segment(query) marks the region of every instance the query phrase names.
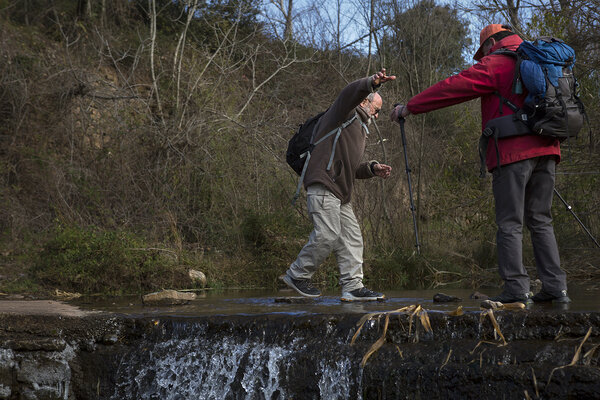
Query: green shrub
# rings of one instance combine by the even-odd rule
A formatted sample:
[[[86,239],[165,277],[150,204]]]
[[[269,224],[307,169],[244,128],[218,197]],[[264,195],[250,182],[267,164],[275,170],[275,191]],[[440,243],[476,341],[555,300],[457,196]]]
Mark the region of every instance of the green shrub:
[[[365,281],[380,289],[422,289],[452,282],[457,284],[468,285],[470,281],[463,265],[445,256],[430,254],[418,255],[409,249],[397,248],[390,254],[383,255],[373,259],[365,265]]]
[[[70,227],[59,227],[55,233],[55,237],[49,240],[41,251],[33,270],[34,277],[42,283],[62,290],[86,293],[106,293],[113,294],[136,293],[168,287],[174,287],[189,283],[185,276],[185,269],[178,264],[176,255],[170,252],[147,248],[140,240],[129,233],[121,231],[102,231],[90,228]]]

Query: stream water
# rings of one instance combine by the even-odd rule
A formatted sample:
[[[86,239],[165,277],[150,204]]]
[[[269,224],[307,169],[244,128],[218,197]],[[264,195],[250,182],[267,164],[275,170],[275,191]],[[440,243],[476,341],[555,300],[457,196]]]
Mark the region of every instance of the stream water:
[[[84,309],[105,311],[129,314],[152,315],[162,315],[166,314],[188,316],[219,315],[249,315],[281,313],[291,315],[365,313],[395,310],[410,305],[419,304],[425,309],[435,311],[453,311],[460,305],[466,311],[479,311],[481,300],[469,299],[474,290],[468,289],[443,289],[384,291],[387,300],[379,302],[357,302],[349,303],[340,301],[339,292],[324,292],[322,297],[312,299],[302,298],[296,292],[289,290],[272,291],[256,290],[200,291],[196,300],[184,305],[167,307],[143,306],[140,296],[129,296],[110,298],[87,298],[71,302]],[[569,294],[573,302],[567,306],[560,307],[549,304],[535,304],[529,309],[536,310],[593,311],[600,311],[600,288],[590,284],[570,285]],[[460,298],[460,302],[441,303],[432,301],[436,293],[442,293]]]

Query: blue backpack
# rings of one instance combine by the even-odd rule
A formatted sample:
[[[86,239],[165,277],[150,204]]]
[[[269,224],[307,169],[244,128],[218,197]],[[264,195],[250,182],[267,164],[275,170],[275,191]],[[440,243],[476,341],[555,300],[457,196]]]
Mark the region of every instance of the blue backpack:
[[[528,94],[522,107],[518,107],[497,92],[495,94],[500,97],[500,115],[504,103],[515,113],[490,120],[483,131],[480,141],[480,157],[483,163],[488,141],[490,137],[496,140],[496,150],[498,151],[497,142],[499,138],[530,134],[553,137],[562,140],[577,136],[583,125],[585,114],[584,106],[577,94],[578,85],[572,71],[575,61],[575,51],[561,40],[553,37],[542,37],[533,41],[523,41],[516,51],[500,49],[492,53],[506,55],[517,59],[512,89],[514,94],[522,94],[525,86]],[[482,175],[485,175],[485,170],[482,166]]]
[[[529,127],[537,134],[553,136],[562,139],[576,136],[582,128],[585,114],[583,105],[577,94],[578,85],[572,71],[575,61],[575,51],[560,39],[544,37],[532,42],[525,41],[518,47],[517,54],[522,58],[519,66],[520,80],[529,92],[523,107],[526,114]]]

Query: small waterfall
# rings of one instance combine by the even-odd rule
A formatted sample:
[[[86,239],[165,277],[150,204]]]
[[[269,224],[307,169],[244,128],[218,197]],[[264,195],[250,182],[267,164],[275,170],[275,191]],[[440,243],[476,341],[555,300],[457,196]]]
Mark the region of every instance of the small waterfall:
[[[123,356],[116,374],[118,380],[112,399],[130,398],[167,400],[172,399],[221,399],[269,400],[295,398],[322,399],[360,399],[360,371],[357,361],[352,359],[348,344],[333,335],[327,336],[327,326],[321,334],[315,337],[315,331],[300,332],[274,325],[275,332],[259,328],[251,331],[237,330],[228,327],[217,334],[205,324],[195,323],[166,322],[158,334],[149,336],[134,349]]]

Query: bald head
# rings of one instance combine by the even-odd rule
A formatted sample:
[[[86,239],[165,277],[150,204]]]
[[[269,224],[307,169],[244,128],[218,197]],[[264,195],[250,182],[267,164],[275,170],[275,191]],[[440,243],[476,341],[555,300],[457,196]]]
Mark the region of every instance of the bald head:
[[[378,114],[381,109],[383,100],[381,96],[377,93],[370,93],[360,104],[361,108],[365,111],[370,118],[377,118]]]

